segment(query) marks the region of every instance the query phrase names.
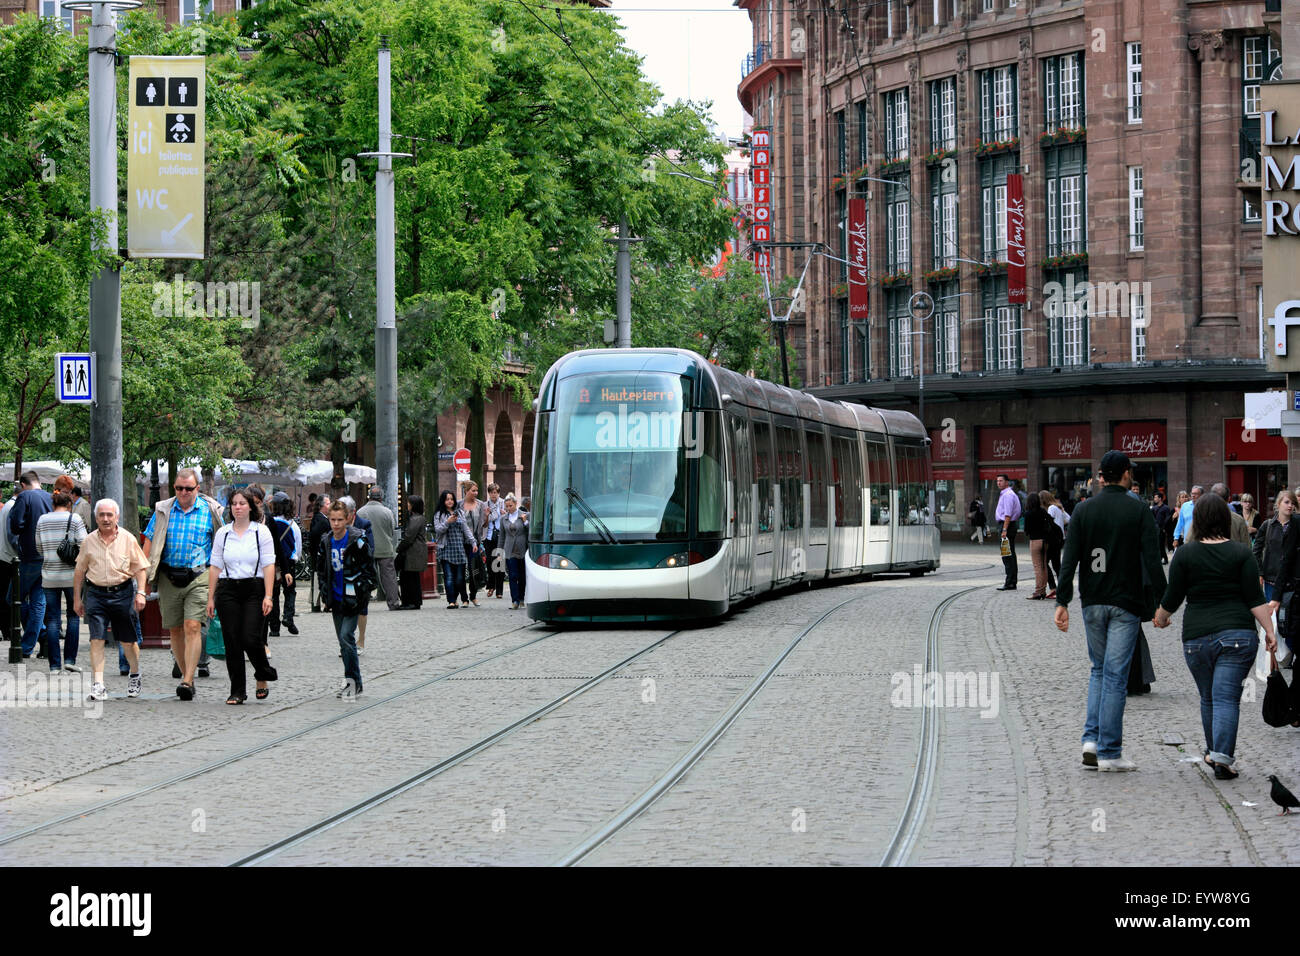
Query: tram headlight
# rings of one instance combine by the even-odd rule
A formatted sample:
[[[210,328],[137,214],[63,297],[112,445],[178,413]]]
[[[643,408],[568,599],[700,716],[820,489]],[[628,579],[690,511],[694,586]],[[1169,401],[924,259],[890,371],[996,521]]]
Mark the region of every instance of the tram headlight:
[[[538,557],[535,562],[540,567],[551,569],[564,570],[579,570],[578,565],[571,559],[565,556],[552,553],[545,553]]]
[[[681,567],[702,562],[704,559],[703,555],[695,551],[684,551],[669,556],[660,561],[655,567],[658,568],[674,568]]]

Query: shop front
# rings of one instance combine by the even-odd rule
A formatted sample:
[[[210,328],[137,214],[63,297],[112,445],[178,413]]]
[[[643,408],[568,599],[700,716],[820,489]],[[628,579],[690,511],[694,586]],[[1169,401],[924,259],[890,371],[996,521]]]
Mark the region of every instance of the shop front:
[[[1287,441],[1279,435],[1263,429],[1245,428],[1245,421],[1240,418],[1226,418],[1223,425],[1224,435],[1223,444],[1227,483],[1233,495],[1248,494],[1254,498],[1256,507],[1265,518],[1271,516],[1276,493],[1288,487]]]
[[[981,492],[991,527],[994,522],[999,491],[996,484],[997,475],[1004,474],[1012,480],[1017,492],[1027,493],[1028,473],[1027,461],[1028,451],[1028,426],[994,426],[979,428],[978,447],[978,473]]]
[[[1048,424],[1042,426],[1042,463],[1043,487],[1049,489],[1070,513],[1081,498],[1089,480],[1093,477],[1094,471],[1090,456],[1091,442],[1091,426],[1088,422],[1067,424]]]
[[[953,428],[931,429],[931,458],[935,497],[935,504],[941,532],[962,532],[967,520],[965,509],[967,505],[964,486],[967,449],[965,429]]]
[[[1168,454],[1166,421],[1161,420],[1113,423],[1112,447],[1124,452],[1130,459],[1132,466],[1133,489],[1149,504],[1155,492],[1159,491],[1168,498]]]

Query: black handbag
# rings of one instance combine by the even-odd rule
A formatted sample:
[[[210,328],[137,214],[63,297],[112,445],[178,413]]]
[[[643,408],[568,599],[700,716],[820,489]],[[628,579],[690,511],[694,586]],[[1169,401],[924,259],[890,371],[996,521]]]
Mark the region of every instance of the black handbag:
[[[65,564],[75,565],[79,556],[80,544],[71,537],[70,532],[73,514],[69,514],[68,522],[65,531],[65,535],[56,550],[58,556]]]
[[[1266,685],[1266,689],[1262,706],[1262,715],[1266,724],[1273,727],[1284,727],[1296,719],[1290,699],[1289,688],[1286,680],[1278,666],[1275,653],[1270,652],[1270,671]]]

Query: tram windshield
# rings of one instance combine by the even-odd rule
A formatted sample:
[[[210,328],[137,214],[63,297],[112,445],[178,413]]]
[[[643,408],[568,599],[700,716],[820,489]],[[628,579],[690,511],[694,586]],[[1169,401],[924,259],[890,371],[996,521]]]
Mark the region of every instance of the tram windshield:
[[[554,412],[546,416],[547,470],[535,492],[534,510],[541,519],[541,539],[559,541],[617,542],[682,539],[688,532],[687,483],[688,461],[700,438],[693,427],[692,416],[683,416],[691,403],[691,379],[670,374],[632,371],[571,377],[558,383]]]

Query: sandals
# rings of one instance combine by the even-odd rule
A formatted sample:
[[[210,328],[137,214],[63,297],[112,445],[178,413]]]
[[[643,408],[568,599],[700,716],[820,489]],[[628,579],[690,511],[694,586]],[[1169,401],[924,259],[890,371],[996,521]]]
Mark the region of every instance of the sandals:
[[[195,690],[193,683],[182,683],[177,686],[176,691],[177,697],[183,701],[189,701],[193,699]]]
[[[256,699],[261,700],[265,700],[269,695],[269,688],[257,688],[255,692]]]
[[[228,705],[240,705],[244,703],[247,697],[232,694],[225,702]]]

